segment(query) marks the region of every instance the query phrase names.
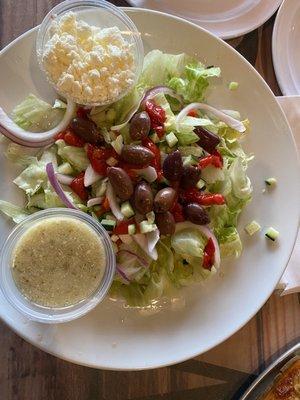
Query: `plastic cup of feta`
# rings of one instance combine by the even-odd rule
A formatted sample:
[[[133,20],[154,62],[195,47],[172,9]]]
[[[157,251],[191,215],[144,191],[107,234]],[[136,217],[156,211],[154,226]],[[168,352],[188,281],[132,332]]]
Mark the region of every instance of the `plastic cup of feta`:
[[[65,98],[75,102],[75,103],[87,106],[102,106],[111,104],[117,101],[129,93],[132,88],[136,85],[142,70],[143,65],[144,53],[142,40],[139,31],[133,22],[126,14],[123,10],[111,4],[104,0],[66,0],[55,7],[46,15],[39,28],[36,45],[37,56],[40,67],[45,74],[49,82],[59,94]],[[134,60],[132,71],[133,75],[130,84],[120,91],[117,96],[108,98],[104,101],[103,99],[96,101],[88,102],[65,91],[58,88],[58,84],[50,76],[45,67],[43,58],[46,46],[49,40],[52,36],[51,28],[53,25],[53,21],[59,21],[65,14],[73,11],[79,21],[83,21],[89,25],[101,28],[108,28],[117,27],[121,32],[122,36],[128,43],[132,52]]]

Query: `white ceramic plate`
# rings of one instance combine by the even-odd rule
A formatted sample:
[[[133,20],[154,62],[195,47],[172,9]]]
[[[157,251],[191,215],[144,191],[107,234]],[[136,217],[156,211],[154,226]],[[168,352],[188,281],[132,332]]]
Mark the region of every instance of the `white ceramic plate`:
[[[300,54],[299,50],[300,34],[300,4],[299,0],[285,0],[279,10],[275,23],[273,32],[272,45],[274,67],[279,85],[284,95],[295,95],[300,94]]]
[[[222,109],[237,109],[252,121],[252,132],[245,142],[246,151],[255,153],[256,157],[249,170],[254,187],[254,199],[242,216],[239,226],[245,249],[241,258],[224,262],[222,266],[223,276],[218,275],[202,286],[197,286],[180,292],[180,300],[174,302],[172,308],[151,315],[132,310],[125,310],[108,300],[84,317],[76,321],[62,325],[48,326],[28,321],[19,314],[0,295],[0,316],[10,327],[27,340],[48,352],[75,363],[107,369],[142,369],[158,367],[178,362],[195,356],[208,350],[223,341],[244,325],[259,309],[271,294],[282,274],[290,256],[298,228],[299,212],[299,180],[296,150],[286,119],[274,96],[264,81],[249,63],[227,44],[199,27],[179,18],[148,10],[128,9],[128,14],[135,22],[142,35],[146,51],[157,48],[171,53],[188,52],[209,65],[221,65],[223,78],[217,82],[208,98],[208,102]],[[39,71],[34,56],[36,28],[24,35],[3,51],[0,57],[0,103],[8,111],[30,90],[42,95],[48,92],[48,88]],[[11,182],[17,173],[1,154],[0,165],[1,176],[0,185],[1,198],[21,202],[22,198]],[[253,219],[259,220],[263,227],[272,226],[280,230],[280,241],[275,245],[265,239],[262,233],[249,239],[243,231],[243,225]],[[279,183],[275,191],[263,194],[264,177],[275,176]],[[12,225],[1,217],[0,230],[2,240],[6,237]],[[238,91],[230,91],[226,85],[233,80],[240,83]]]
[[[176,15],[195,23],[224,39],[228,39],[240,36],[249,32],[260,26],[272,16],[283,0],[203,0],[127,0],[133,6],[152,9]]]

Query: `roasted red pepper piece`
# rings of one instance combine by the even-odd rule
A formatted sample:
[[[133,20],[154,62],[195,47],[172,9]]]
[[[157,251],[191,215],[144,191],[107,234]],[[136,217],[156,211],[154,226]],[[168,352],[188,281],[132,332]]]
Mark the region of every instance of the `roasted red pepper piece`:
[[[129,225],[135,224],[135,220],[133,218],[125,221],[119,221],[115,228],[113,232],[113,234],[120,235],[128,234],[128,229]]]
[[[86,187],[84,185],[84,172],[81,172],[78,176],[74,178],[70,185],[71,189],[79,196],[81,200],[86,201],[88,198],[88,191]]]
[[[161,180],[162,176],[161,163],[161,156],[159,148],[157,147],[149,137],[147,137],[142,139],[142,145],[149,149],[154,155],[155,156],[151,163],[151,166],[154,167],[157,173],[158,177],[159,178],[156,179]]]
[[[165,131],[164,126],[154,126],[153,128],[157,135],[158,135],[159,139],[162,139],[165,133]]]
[[[134,180],[136,179],[138,175],[137,176],[136,170],[140,168],[139,167],[136,165],[131,164],[121,161],[118,163],[118,167],[122,168],[129,176],[132,180]]]
[[[84,141],[73,132],[69,129],[66,130],[57,134],[55,138],[57,140],[63,140],[69,145],[77,147],[83,147],[85,143]]]
[[[162,107],[157,105],[153,102],[151,101],[147,101],[145,107],[145,109],[150,117],[151,123],[157,126],[163,125],[166,120],[166,116],[165,111]]]
[[[200,160],[198,165],[200,169],[202,169],[210,165],[214,166],[217,168],[222,168],[223,166],[223,159],[221,154],[216,150],[212,154],[201,159]]]
[[[81,138],[71,131],[69,130],[67,130],[64,136],[64,140],[68,145],[78,147],[83,147],[85,143]]]
[[[93,168],[99,175],[106,176],[107,174],[107,168],[109,167],[106,161],[108,158],[113,157],[117,158],[117,155],[113,148],[107,148],[95,146],[88,144],[87,151],[87,155],[90,161]]]
[[[187,115],[191,117],[198,117],[198,113],[196,109],[192,109]]]
[[[150,118],[151,122],[151,127],[157,134],[160,139],[164,136],[165,132],[164,125],[165,120],[166,122],[166,117],[165,110],[160,106],[151,101],[147,101],[145,106],[145,110],[146,110]]]
[[[195,202],[201,205],[207,206],[212,205],[220,205],[225,204],[225,199],[223,195],[219,194],[209,194],[200,192],[196,189],[194,188],[190,188],[185,191],[181,196],[184,201],[189,203],[190,202]]]
[[[170,210],[173,215],[174,218],[176,223],[179,222],[184,222],[185,220],[183,213],[183,209],[181,205],[177,202],[176,202],[172,208]]]
[[[204,249],[203,267],[204,269],[208,269],[210,270],[213,265],[214,262],[215,248],[213,241],[210,237]]]

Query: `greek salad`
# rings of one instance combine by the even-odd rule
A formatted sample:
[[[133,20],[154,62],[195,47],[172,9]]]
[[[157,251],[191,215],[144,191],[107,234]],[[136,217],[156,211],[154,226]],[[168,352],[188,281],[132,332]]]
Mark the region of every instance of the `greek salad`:
[[[12,181],[25,193],[26,203],[23,208],[1,200],[0,210],[18,223],[35,211],[55,207],[71,207],[90,214],[106,228],[113,243],[117,261],[117,270],[111,290],[111,296],[124,299],[129,306],[142,307],[168,296],[177,288],[204,281],[217,271],[223,258],[230,256],[239,257],[243,248],[237,228],[239,214],[251,199],[252,187],[247,174],[248,162],[254,157],[244,152],[241,143],[249,130],[249,121],[234,110],[220,110],[205,101],[206,89],[221,75],[220,67],[206,66],[186,54],[173,55],[154,50],[145,57],[143,72],[136,87],[125,97],[110,106],[89,108],[78,106],[67,129],[57,135],[53,144],[41,149],[29,149],[12,142],[7,143],[6,156],[12,162],[21,166],[23,171]],[[30,94],[11,114],[13,121],[26,130],[39,132],[59,124],[67,105],[60,99],[51,105]]]

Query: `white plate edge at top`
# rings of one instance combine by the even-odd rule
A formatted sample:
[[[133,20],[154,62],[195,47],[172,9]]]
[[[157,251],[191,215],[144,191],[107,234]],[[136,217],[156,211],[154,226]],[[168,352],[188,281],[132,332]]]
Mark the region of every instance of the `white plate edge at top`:
[[[244,14],[240,15],[236,18],[231,18],[220,22],[216,21],[209,22],[209,20],[205,21],[197,20],[197,18],[193,19],[185,16],[183,14],[179,15],[171,12],[172,10],[168,10],[163,7],[156,7],[158,8],[149,7],[148,0],[141,0],[145,2],[144,7],[140,2],[140,0],[127,0],[129,4],[133,7],[146,9],[146,8],[165,13],[169,13],[183,19],[198,25],[224,40],[233,39],[246,34],[258,28],[266,22],[277,11],[281,4],[283,0],[273,0],[273,4],[270,4],[270,9],[263,14],[260,13],[259,10],[255,16],[255,19],[251,20],[251,24],[245,26],[245,23],[243,20],[245,16]],[[237,22],[244,23],[239,29],[230,30],[231,23],[234,19]],[[265,0],[261,0],[255,7],[263,6]],[[229,28],[226,27],[227,24]]]
[[[274,69],[279,86],[284,95],[299,95],[300,93],[296,89],[288,61],[289,57],[288,42],[288,30],[291,26],[283,22],[289,21],[290,22],[295,10],[294,8],[298,3],[298,7],[300,7],[300,3],[298,1],[288,0],[284,0],[278,11],[273,29],[272,40],[272,53]],[[281,45],[282,41],[284,45]]]

